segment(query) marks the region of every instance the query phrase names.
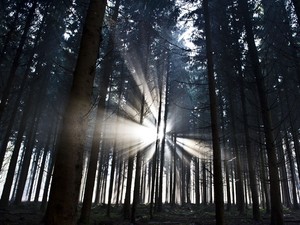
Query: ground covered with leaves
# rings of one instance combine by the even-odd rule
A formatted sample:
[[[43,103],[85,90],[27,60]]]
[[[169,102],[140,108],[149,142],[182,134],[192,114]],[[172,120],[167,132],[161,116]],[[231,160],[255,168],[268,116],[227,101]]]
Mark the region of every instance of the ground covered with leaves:
[[[215,224],[215,218],[214,207],[213,205],[199,206],[192,205],[176,206],[165,204],[163,207],[163,211],[159,213],[155,213],[153,218],[150,218],[149,213],[149,205],[140,205],[137,210],[136,224],[139,225],[145,224],[160,225],[158,224],[167,225],[211,225]],[[39,204],[25,203],[19,207],[13,206],[0,211],[0,225],[36,225],[41,224],[43,214],[39,209]],[[122,210],[121,206],[112,208],[111,217],[106,217],[106,206],[104,205],[99,206],[93,207],[90,223],[90,225],[131,225],[131,223],[123,219]],[[251,209],[249,209],[242,215],[240,214],[234,209],[225,212],[226,225],[268,225],[270,222],[270,216],[262,211],[262,217],[261,221],[256,222],[251,219]],[[284,209],[284,220],[287,225],[300,225],[300,210],[294,210]]]

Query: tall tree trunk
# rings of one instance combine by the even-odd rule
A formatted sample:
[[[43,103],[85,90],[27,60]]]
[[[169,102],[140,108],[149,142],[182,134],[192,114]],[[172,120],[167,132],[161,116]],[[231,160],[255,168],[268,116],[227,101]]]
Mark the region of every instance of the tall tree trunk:
[[[236,177],[236,198],[237,206],[238,210],[241,214],[244,213],[245,204],[244,200],[243,183],[242,172],[240,155],[238,147],[235,121],[235,115],[233,105],[233,97],[230,89],[229,92],[229,114],[231,118],[230,125],[231,135],[232,147],[234,152],[235,158],[235,165],[236,169],[235,173]]]
[[[126,188],[125,201],[123,207],[124,219],[130,219],[131,213],[130,207],[131,191],[132,178],[133,170],[133,166],[134,160],[133,156],[129,155],[128,157],[127,176],[127,183]]]
[[[200,204],[200,183],[199,181],[200,173],[199,158],[197,157],[194,158],[195,170],[195,202],[198,207]]]
[[[50,144],[52,133],[49,133],[47,139],[44,149],[42,159],[41,164],[37,181],[36,190],[34,200],[35,203],[37,203],[39,199],[41,189],[42,181],[44,173],[45,168],[46,160],[48,153],[48,152],[50,148]]]
[[[293,208],[295,209],[299,209],[299,206],[297,200],[297,189],[295,179],[296,174],[295,173],[295,164],[293,159],[292,152],[290,147],[290,143],[288,137],[287,131],[286,130],[284,137],[285,144],[287,155],[289,162],[290,171],[291,181],[291,188],[293,199]]]
[[[116,204],[117,208],[118,207],[121,201],[120,200],[120,191],[121,193],[120,189],[122,188],[122,176],[123,170],[122,172],[123,165],[122,161],[123,159],[121,155],[118,158],[118,170],[117,175],[118,173],[117,189]]]
[[[265,155],[264,150],[262,146],[260,146],[260,152],[261,170],[261,179],[262,185],[264,192],[264,194],[266,202],[266,213],[269,214],[271,210],[270,209],[270,199],[269,194],[270,192],[267,184],[267,180],[265,168],[266,163],[265,162]]]
[[[203,189],[202,196],[202,203],[205,205],[207,205],[207,178],[206,171],[207,173],[206,164],[205,160],[202,160],[202,186],[203,184],[202,189]]]
[[[116,142],[113,148],[112,159],[111,167],[110,178],[109,186],[108,199],[106,215],[109,217],[110,217],[111,205],[113,189],[114,182],[115,176],[116,160],[116,150],[117,152],[116,146]]]
[[[56,156],[56,145],[59,134],[60,128],[59,123],[60,125],[60,119],[58,116],[56,120],[56,125],[55,129],[53,133],[54,140],[50,148],[49,157],[46,174],[45,183],[43,192],[42,201],[40,209],[43,213],[46,209],[47,205],[48,194],[50,189],[50,183],[52,176],[54,165],[55,160]]]
[[[131,222],[134,223],[135,223],[136,215],[136,210],[137,206],[140,202],[140,189],[141,171],[141,150],[143,149],[139,149],[136,155],[136,170],[134,188],[133,201],[131,215]],[[144,92],[143,94],[141,104],[140,120],[139,122],[141,126],[143,124],[144,116],[145,97]]]
[[[248,119],[248,115],[246,105],[246,100],[244,86],[244,81],[242,77],[240,85],[241,102],[242,104],[243,118],[243,122],[245,137],[247,156],[248,167],[249,171],[250,187],[252,195],[252,207],[253,219],[257,221],[260,219],[259,199],[258,194],[256,176],[255,168],[253,163],[254,159],[252,152],[253,150],[250,137]]]
[[[91,0],[89,4],[81,41],[80,48],[74,75],[70,98],[64,116],[61,137],[58,144],[57,153],[52,183],[47,211],[45,217],[45,224],[50,225],[69,225],[76,224],[76,213],[79,195],[82,170],[83,156],[85,141],[85,135],[88,122],[88,118],[87,114],[90,109],[90,104],[95,71],[95,66],[99,50],[102,24],[106,5],[106,1],[102,0]]]
[[[212,50],[211,28],[210,22],[209,7],[208,0],[203,0],[204,15],[205,25],[206,47],[207,67],[208,80],[209,88],[210,110],[211,122],[212,135],[213,145],[213,163],[214,185],[214,197],[215,201],[216,221],[216,225],[221,225],[225,224],[224,217],[224,209],[223,190],[222,169],[221,156],[221,152],[219,140],[218,121],[218,112],[217,105],[216,88],[214,76],[214,70]]]
[[[173,184],[172,190],[172,194],[171,201],[172,205],[175,205],[176,203],[176,189],[177,173],[177,166],[176,168],[177,162],[176,164],[177,159],[176,154],[177,154],[176,147],[177,149],[176,145],[177,135],[176,133],[174,134],[173,135],[173,141],[174,143],[173,148],[173,152],[172,156],[173,160],[173,172],[174,176],[172,186]]]
[[[278,166],[275,147],[273,134],[272,129],[271,112],[270,110],[265,87],[265,81],[260,66],[257,49],[255,45],[255,41],[253,32],[252,27],[252,23],[249,15],[248,4],[246,0],[241,0],[239,6],[240,4],[241,13],[243,16],[246,33],[246,40],[248,44],[249,52],[252,64],[252,68],[256,79],[256,84],[260,103],[262,120],[263,120],[266,146],[268,157],[268,161],[270,181],[271,201],[271,225],[279,225],[283,224],[283,215],[281,202],[279,181]]]
[[[158,167],[157,163],[159,156],[158,158],[159,148],[159,144],[160,140],[158,138],[161,121],[161,112],[162,104],[162,100],[161,98],[159,102],[158,115],[157,124],[157,128],[156,132],[157,136],[155,147],[155,152],[152,159],[153,164],[152,165],[152,183],[150,191],[151,192],[150,195],[151,195],[150,200],[150,217],[153,218],[154,201],[156,205],[157,203],[157,198],[155,198],[155,194],[157,197],[158,191],[158,175],[157,171]],[[162,88],[161,87],[160,90],[160,94],[162,90]],[[155,192],[155,188],[157,189]]]

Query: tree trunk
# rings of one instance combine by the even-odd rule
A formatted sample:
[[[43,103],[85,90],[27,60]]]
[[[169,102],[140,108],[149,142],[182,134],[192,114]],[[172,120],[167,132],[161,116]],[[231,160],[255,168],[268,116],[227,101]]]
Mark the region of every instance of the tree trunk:
[[[136,208],[137,206],[140,202],[140,189],[141,171],[141,153],[142,149],[139,149],[136,155],[136,168],[135,181],[134,192],[132,208],[131,215],[131,222],[134,223],[135,223],[136,215]],[[144,117],[145,97],[144,92],[143,94],[141,104],[140,121],[140,125],[144,124],[143,123]]]
[[[44,149],[42,159],[37,182],[35,195],[34,200],[34,201],[36,204],[39,200],[41,186],[45,168],[46,160],[50,146],[51,137],[52,133],[49,133],[47,139]]]
[[[206,169],[207,171],[206,167],[206,163],[205,160],[202,160],[202,186],[203,184],[202,190],[203,188],[202,197],[202,203],[205,205],[207,205],[207,178],[206,171],[207,173]]]
[[[221,225],[225,224],[224,217],[224,209],[223,190],[222,169],[221,156],[221,152],[219,140],[218,121],[218,112],[217,105],[216,88],[214,76],[213,54],[212,45],[210,21],[209,8],[208,0],[203,0],[204,15],[205,25],[206,47],[207,67],[209,89],[210,109],[211,121],[213,152],[213,163],[214,185],[214,197],[215,201],[216,221],[216,225]]]
[[[293,208],[295,209],[299,209],[299,206],[297,200],[297,189],[295,179],[296,174],[295,173],[295,164],[293,159],[292,152],[290,147],[290,143],[288,137],[287,131],[286,130],[284,137],[285,144],[287,155],[289,162],[290,171],[291,181],[291,188],[293,199]]]
[[[236,177],[236,198],[237,206],[238,210],[241,214],[244,213],[245,204],[244,200],[243,183],[242,172],[240,156],[238,147],[235,121],[235,115],[233,105],[233,97],[231,92],[232,86],[229,91],[229,110],[229,114],[231,119],[230,124],[231,136],[232,146],[234,153],[235,157]]]
[[[123,208],[124,215],[124,219],[130,219],[131,214],[130,210],[131,188],[132,181],[133,165],[134,160],[133,156],[129,156],[128,158],[127,181],[126,192],[125,196],[125,200]]]
[[[253,72],[255,76],[257,89],[260,103],[262,120],[263,120],[266,146],[268,157],[268,161],[270,181],[271,201],[271,225],[279,225],[283,224],[283,215],[281,202],[279,181],[278,166],[275,147],[273,134],[272,130],[273,128],[271,118],[271,113],[268,102],[267,95],[265,88],[265,84],[264,77],[261,70],[258,55],[257,49],[255,45],[255,41],[252,26],[251,20],[249,15],[248,4],[246,0],[241,0],[239,6],[240,4],[241,13],[243,16],[246,33],[246,40],[248,44],[249,52],[252,64]]]
[[[264,150],[261,146],[260,148],[260,152],[261,170],[261,179],[262,185],[264,192],[264,194],[266,202],[266,213],[269,214],[271,210],[270,209],[270,204],[269,189],[267,183],[267,179],[265,169],[265,164],[266,166],[265,159],[265,155]]]
[[[173,141],[174,143],[173,148],[173,152],[172,156],[173,160],[173,172],[174,176],[172,186],[173,184],[172,190],[172,194],[171,201],[172,205],[175,205],[176,203],[176,189],[177,173],[177,168],[176,166],[177,162],[176,164],[177,159],[176,154],[177,154],[176,147],[176,138],[177,140],[176,132],[173,136]]]
[[[109,185],[108,200],[107,207],[106,216],[110,217],[111,204],[112,198],[113,188],[115,176],[116,160],[116,143],[115,146],[113,148],[112,161],[111,165],[110,180]]]
[[[90,109],[90,104],[95,71],[95,66],[98,54],[100,44],[101,30],[106,5],[106,1],[102,0],[91,0],[88,9],[82,36],[81,43],[73,80],[70,97],[64,116],[61,137],[58,144],[57,153],[52,184],[47,211],[45,217],[45,224],[50,225],[69,225],[76,224],[76,213],[79,195],[82,169],[84,145],[85,145],[85,135],[88,122],[88,118],[87,114]]]
[[[123,167],[123,159],[122,155],[120,155],[118,161],[119,159],[118,166],[118,175],[117,190],[116,202],[116,206],[119,206],[120,202],[121,204],[120,197],[122,197],[120,191],[121,193],[120,188],[122,191],[122,177],[123,169],[122,171]]]
[[[252,195],[252,207],[253,219],[257,221],[260,220],[259,200],[257,188],[256,173],[254,168],[255,168],[253,163],[254,159],[252,153],[253,150],[250,137],[248,121],[248,115],[246,105],[246,100],[244,86],[244,81],[242,77],[240,85],[241,102],[242,104],[243,118],[243,122],[245,137],[247,156],[248,167],[249,171],[250,187]]]
[[[200,173],[199,158],[195,157],[194,159],[195,167],[195,202],[198,207],[200,204],[200,185],[199,181]]]

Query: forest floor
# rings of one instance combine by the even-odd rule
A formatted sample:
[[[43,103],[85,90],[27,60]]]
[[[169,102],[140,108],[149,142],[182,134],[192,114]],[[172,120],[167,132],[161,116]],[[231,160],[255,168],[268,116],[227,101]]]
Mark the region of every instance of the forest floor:
[[[178,206],[172,207],[166,203],[163,207],[163,212],[155,213],[151,220],[149,216],[149,206],[145,205],[138,207],[137,211],[136,224],[139,225],[147,224],[152,225],[211,225],[215,224],[215,218],[214,207],[213,205],[201,206],[197,207],[193,205]],[[39,225],[41,220],[42,220],[43,214],[39,209],[39,205],[30,203],[24,203],[23,205],[16,207],[17,206],[10,207],[4,210],[0,210],[0,225]],[[122,214],[122,207],[112,207],[111,214],[109,218],[105,216],[106,210],[106,205],[102,205],[93,208],[90,223],[90,225],[131,225],[130,221],[124,221]],[[233,209],[230,211],[226,211],[225,214],[226,225],[266,225],[270,224],[270,215],[264,214],[262,210],[262,220],[257,222],[256,222],[251,219],[251,209],[246,210],[245,214],[241,215],[235,210]],[[284,219],[286,225],[300,225],[300,210],[294,210],[284,209]]]

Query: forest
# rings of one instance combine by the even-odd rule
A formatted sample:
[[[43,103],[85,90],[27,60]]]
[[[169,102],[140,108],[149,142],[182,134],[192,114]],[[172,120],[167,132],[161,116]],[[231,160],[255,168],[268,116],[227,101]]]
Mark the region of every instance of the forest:
[[[300,225],[300,0],[56,0],[0,0],[0,225],[23,225],[154,224],[238,225],[243,224]]]

